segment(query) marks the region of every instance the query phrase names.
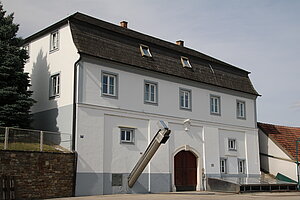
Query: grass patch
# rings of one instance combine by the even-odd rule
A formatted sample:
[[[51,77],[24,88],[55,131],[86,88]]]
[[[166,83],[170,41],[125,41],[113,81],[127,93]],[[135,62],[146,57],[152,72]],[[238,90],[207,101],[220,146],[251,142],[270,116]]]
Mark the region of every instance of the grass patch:
[[[13,150],[30,151],[40,151],[40,144],[38,143],[25,143],[18,142],[14,143],[9,143],[8,146],[7,150]],[[60,150],[59,149],[64,149],[61,147],[56,145],[52,146],[53,145],[48,145],[44,144],[43,147],[43,151],[50,152],[62,152],[64,151]],[[0,143],[0,150],[4,150],[4,144],[2,143]],[[58,146],[60,148],[58,149],[57,149]]]

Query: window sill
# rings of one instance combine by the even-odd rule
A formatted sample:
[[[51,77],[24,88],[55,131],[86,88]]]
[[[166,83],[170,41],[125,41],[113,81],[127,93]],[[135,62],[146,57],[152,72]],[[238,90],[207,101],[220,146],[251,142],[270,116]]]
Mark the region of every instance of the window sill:
[[[54,49],[51,49],[49,52],[49,54],[51,54],[58,51],[60,49],[58,48]]]
[[[118,99],[118,96],[114,95],[111,95],[102,93],[102,95],[100,96],[114,99]]]
[[[136,143],[132,142],[121,141],[120,144],[124,144],[133,145]]]
[[[191,111],[193,110],[190,108],[189,108],[180,107],[180,110]]]
[[[54,95],[49,97],[49,100],[52,100],[60,97],[59,93],[58,95]]]
[[[153,105],[154,106],[158,106],[158,103],[157,102],[145,101],[144,100],[144,104]]]
[[[211,112],[210,114],[214,116],[221,116],[221,113],[215,113]]]

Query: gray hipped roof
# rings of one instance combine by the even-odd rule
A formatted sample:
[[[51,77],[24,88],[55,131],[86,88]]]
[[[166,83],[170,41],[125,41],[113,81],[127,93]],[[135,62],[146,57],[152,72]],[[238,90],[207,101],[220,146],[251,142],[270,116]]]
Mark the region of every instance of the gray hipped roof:
[[[249,72],[236,67],[206,55],[194,50],[184,47],[125,28],[79,13],[76,13],[52,26],[61,24],[64,20],[69,21],[74,43],[77,48],[79,53],[122,63],[132,66],[162,73],[195,81],[216,86],[255,95],[259,95],[253,86],[248,76]],[[140,48],[140,44],[149,46],[152,57],[146,57],[141,55]],[[192,68],[183,67],[180,60],[181,56],[189,58]],[[35,36],[36,34],[27,39]]]

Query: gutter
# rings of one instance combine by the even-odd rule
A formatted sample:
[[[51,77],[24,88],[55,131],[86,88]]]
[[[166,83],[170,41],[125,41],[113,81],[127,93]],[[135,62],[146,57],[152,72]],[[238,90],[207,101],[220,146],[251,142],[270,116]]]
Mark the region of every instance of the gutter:
[[[79,58],[74,64],[74,76],[73,101],[73,110],[72,129],[72,142],[71,149],[73,153],[74,151],[74,166],[73,177],[73,181],[72,196],[75,197],[76,193],[76,188],[77,170],[77,165],[78,155],[76,151],[75,152],[76,134],[76,127],[77,113],[76,106],[77,88],[77,67],[82,58],[80,52],[79,54]]]
[[[264,153],[260,153],[261,156],[264,156],[269,157],[275,159],[286,161],[294,163],[297,163],[295,160],[283,158],[271,155],[266,154]]]
[[[80,53],[79,52],[80,57],[79,58],[74,64],[74,75],[73,80],[74,78],[73,89],[73,111],[72,128],[72,145],[71,149],[74,153],[75,149],[76,139],[76,129],[77,111],[76,107],[77,89],[77,67],[82,58]]]

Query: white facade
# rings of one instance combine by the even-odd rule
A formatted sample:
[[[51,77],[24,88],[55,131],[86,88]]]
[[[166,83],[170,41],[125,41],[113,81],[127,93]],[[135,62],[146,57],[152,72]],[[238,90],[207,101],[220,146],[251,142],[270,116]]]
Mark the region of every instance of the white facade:
[[[133,192],[162,192],[175,191],[174,158],[177,153],[183,150],[192,152],[196,158],[196,190],[204,190],[204,177],[218,177],[229,176],[240,177],[259,176],[260,172],[259,168],[258,135],[256,125],[256,96],[231,90],[203,84],[193,81],[136,68],[131,66],[101,59],[79,55],[73,41],[70,26],[66,24],[57,29],[59,33],[59,49],[50,53],[50,32],[34,40],[29,43],[30,61],[25,65],[25,70],[30,73],[32,81],[33,98],[38,101],[32,109],[36,120],[36,128],[72,133],[74,72],[74,66],[78,69],[77,79],[76,114],[76,128],[75,149],[78,153],[78,164],[76,194],[81,195],[120,193]],[[133,188],[128,188],[126,178],[158,130],[157,124],[158,120],[163,120],[171,130],[170,138],[167,143],[161,146]],[[103,87],[101,79],[103,73],[111,73],[117,76],[116,87],[117,97],[113,98],[102,95]],[[157,104],[144,103],[144,86],[146,80],[157,84]],[[60,73],[60,94],[54,98],[49,98],[50,76],[56,73]],[[191,110],[180,109],[180,89],[186,89],[191,92]],[[134,129],[134,143],[121,143],[120,132],[121,127],[128,127]],[[220,100],[220,115],[213,115],[210,111],[210,95],[218,96]],[[237,101],[245,102],[245,119],[237,118]],[[113,174],[122,174],[122,185],[113,186]],[[226,173],[222,174],[220,170],[220,158],[226,159]],[[238,173],[238,160],[245,160],[245,169],[243,173]],[[228,150],[228,139],[235,140],[236,149]]]
[[[102,60],[83,59],[80,64],[79,77],[78,118],[78,133],[76,149],[79,153],[79,163],[85,163],[78,166],[78,173],[88,174],[92,172],[97,174],[130,173],[139,158],[158,130],[158,119],[166,122],[172,132],[169,141],[160,148],[144,172],[149,176],[149,174],[162,174],[167,177],[171,175],[171,180],[166,182],[171,185],[171,189],[175,191],[174,178],[174,157],[179,151],[184,150],[192,151],[197,156],[197,190],[203,189],[202,169],[207,177],[235,176],[239,177],[259,176],[258,139],[255,118],[255,99],[226,90],[222,92],[215,88],[208,89],[204,87],[195,86],[193,82],[182,79],[182,80],[136,69],[129,71],[128,66]],[[116,74],[118,78],[118,98],[113,98],[102,96],[101,75],[103,71]],[[144,102],[144,81],[149,81],[157,83],[158,91],[158,100],[157,105],[149,105]],[[179,88],[191,89],[192,106],[191,111],[180,109],[179,98]],[[120,127],[135,127],[135,144],[120,144]],[[221,116],[210,115],[210,94],[221,96]],[[246,119],[237,119],[236,114],[236,100],[246,101]],[[159,183],[150,175],[143,191],[160,192],[156,188]],[[227,174],[220,174],[220,158],[227,158]],[[238,159],[246,160],[245,174],[238,174]],[[237,151],[228,150],[228,138],[236,139]],[[187,126],[183,122],[190,118],[189,130],[185,130]],[[134,192],[125,187],[117,190],[124,192]],[[170,188],[168,184],[162,188]],[[106,193],[105,188],[102,193]]]

